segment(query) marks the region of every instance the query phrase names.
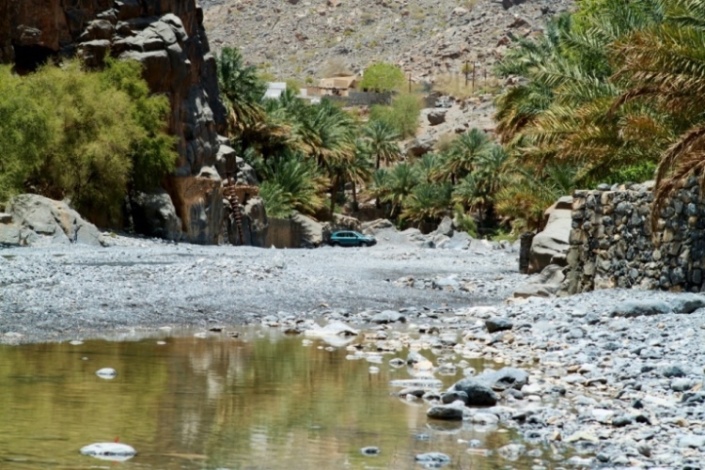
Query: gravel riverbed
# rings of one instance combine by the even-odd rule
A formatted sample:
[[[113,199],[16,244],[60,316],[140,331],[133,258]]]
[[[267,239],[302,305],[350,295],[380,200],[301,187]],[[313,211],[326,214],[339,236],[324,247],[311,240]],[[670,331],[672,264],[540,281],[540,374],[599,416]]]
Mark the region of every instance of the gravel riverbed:
[[[605,290],[569,297],[505,301],[527,277],[517,274],[517,249],[474,241],[463,249],[428,249],[404,234],[388,229],[378,234],[378,245],[368,248],[321,248],[309,250],[258,249],[249,247],[180,245],[120,237],[106,237],[108,246],[101,249],[72,246],[0,250],[0,344],[106,337],[135,329],[152,329],[164,326],[192,326],[204,329],[252,324],[301,330],[339,320],[365,333],[357,348],[362,351],[396,351],[400,344],[419,352],[437,369],[450,366],[465,367],[464,359],[481,358],[528,372],[528,382],[512,387],[494,387],[499,403],[486,408],[462,407],[463,425],[503,426],[517,429],[522,439],[500,452],[510,466],[513,458],[536,454],[535,468],[705,468],[705,393],[702,389],[705,363],[705,295],[634,290]],[[433,407],[445,399],[440,391],[422,397]]]

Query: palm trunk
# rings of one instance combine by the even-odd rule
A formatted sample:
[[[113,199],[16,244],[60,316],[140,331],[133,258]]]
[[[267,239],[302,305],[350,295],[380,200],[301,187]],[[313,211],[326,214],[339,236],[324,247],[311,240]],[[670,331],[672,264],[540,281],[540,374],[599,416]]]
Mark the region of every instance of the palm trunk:
[[[331,221],[333,218],[334,211],[335,205],[335,201],[337,194],[339,186],[339,177],[334,177],[333,182],[331,190],[331,198],[330,205]]]

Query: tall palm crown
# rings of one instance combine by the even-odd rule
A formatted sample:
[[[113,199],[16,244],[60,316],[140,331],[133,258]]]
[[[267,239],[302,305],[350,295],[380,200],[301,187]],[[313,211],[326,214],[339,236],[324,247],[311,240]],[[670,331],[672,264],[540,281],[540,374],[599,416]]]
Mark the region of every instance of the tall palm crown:
[[[375,161],[375,168],[378,170],[383,162],[389,164],[395,161],[400,157],[401,153],[398,144],[394,141],[400,136],[388,123],[376,120],[372,120],[363,130],[363,136],[366,138],[370,155]]]
[[[246,66],[239,50],[231,48],[224,48],[216,58],[218,79],[221,91],[225,97],[230,111],[232,126],[241,127],[246,123],[261,118],[262,110],[259,104],[266,90],[266,85],[258,78],[255,66]]]

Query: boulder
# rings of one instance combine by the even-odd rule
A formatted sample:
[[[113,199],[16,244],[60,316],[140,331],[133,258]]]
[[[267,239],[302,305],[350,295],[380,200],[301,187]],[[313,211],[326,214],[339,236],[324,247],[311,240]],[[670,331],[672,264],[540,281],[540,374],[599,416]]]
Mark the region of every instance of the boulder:
[[[340,347],[344,346],[353,340],[353,338],[359,334],[359,331],[342,322],[334,321],[323,327],[316,325],[311,329],[304,332],[306,337],[322,340],[334,347]]]
[[[613,308],[610,314],[613,317],[621,317],[632,318],[642,316],[648,316],[671,313],[673,309],[669,304],[663,301],[655,300],[645,300],[641,301],[635,300],[628,300],[620,303]]]
[[[260,247],[266,247],[267,232],[269,225],[263,200],[259,197],[251,197],[244,206],[243,217],[243,230],[245,233],[245,241],[248,245]]]
[[[290,218],[301,227],[301,247],[316,247],[321,245],[324,239],[323,228],[323,224],[305,215],[304,215],[297,212]]]
[[[511,330],[513,327],[513,323],[509,319],[501,317],[493,317],[485,320],[485,325],[489,333],[493,333],[501,331]]]
[[[466,232],[455,232],[449,240],[443,244],[441,248],[445,249],[458,250],[467,250],[470,246],[472,242],[473,238]]]
[[[175,207],[168,193],[162,189],[158,189],[150,193],[138,192],[131,198],[131,210],[134,227],[136,232],[147,236],[161,238],[168,240],[177,241],[181,239],[182,235],[182,226],[180,218],[177,216]]]
[[[436,143],[436,140],[429,136],[422,136],[411,141],[406,145],[405,150],[406,154],[415,157],[419,157],[423,155],[432,151]]]
[[[526,371],[516,368],[506,367],[496,371],[485,371],[475,377],[474,379],[479,382],[485,384],[494,390],[503,391],[512,388],[520,391],[529,381],[529,375]]]
[[[218,149],[215,160],[215,168],[222,179],[226,179],[228,176],[236,178],[236,183],[254,186],[259,185],[255,170],[242,158],[237,155],[235,150],[227,143],[221,142]]]
[[[564,267],[554,264],[550,264],[544,268],[541,272],[529,277],[526,283],[520,286],[514,291],[513,296],[517,298],[540,297],[549,297],[556,294],[560,289],[565,277],[563,271]]]
[[[13,245],[30,245],[63,244],[77,243],[95,246],[101,246],[100,240],[101,236],[97,228],[92,224],[82,219],[80,215],[65,203],[34,194],[23,194],[15,197],[9,202],[6,211],[12,215],[13,222],[9,224],[0,224],[0,244]]]
[[[432,407],[427,411],[427,415],[429,418],[443,420],[463,420],[463,406],[457,406],[454,404],[449,405],[437,405]]]
[[[449,216],[444,216],[434,233],[440,235],[444,235],[448,237],[453,237],[455,232],[453,226],[453,221]]]
[[[406,322],[406,317],[397,311],[389,310],[385,310],[371,317],[370,320],[372,323],[381,324],[386,324],[399,322],[404,323]]]
[[[427,114],[427,119],[430,125],[435,126],[443,123],[446,121],[446,117],[447,109],[431,109]]]
[[[80,453],[83,455],[94,457],[101,460],[114,461],[119,462],[128,460],[137,454],[136,450],[130,445],[114,442],[108,442],[106,443],[96,443],[85,446],[80,449]]]
[[[495,392],[488,386],[475,379],[466,378],[459,381],[454,384],[449,391],[453,391],[464,392],[467,396],[467,406],[478,406],[489,407],[497,405],[498,398]]]
[[[569,236],[572,224],[572,196],[567,196],[561,198],[545,212],[548,218],[545,228],[534,237],[531,245],[529,265],[529,274],[540,272],[550,264],[555,264],[561,266],[566,266],[567,262],[566,258],[569,247]]]
[[[189,242],[200,244],[217,244],[221,239],[225,209],[220,177],[209,172],[208,177],[173,177],[169,179],[169,186],[168,190],[178,214],[181,219],[184,232],[184,239]]]

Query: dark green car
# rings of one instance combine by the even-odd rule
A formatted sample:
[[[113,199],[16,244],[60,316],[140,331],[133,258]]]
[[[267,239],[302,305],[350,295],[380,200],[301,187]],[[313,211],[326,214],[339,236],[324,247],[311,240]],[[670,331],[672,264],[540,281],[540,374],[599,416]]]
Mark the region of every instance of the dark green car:
[[[338,231],[331,234],[329,241],[329,244],[335,246],[371,246],[376,244],[376,239],[372,236],[367,236],[355,231]]]

